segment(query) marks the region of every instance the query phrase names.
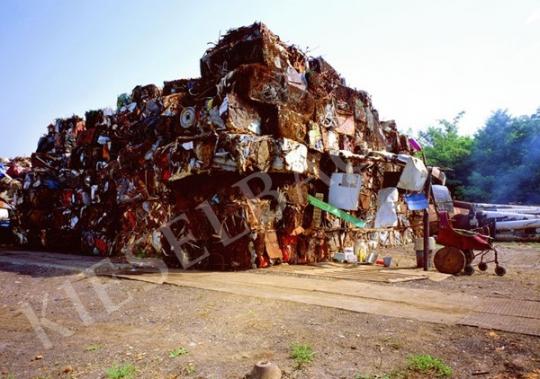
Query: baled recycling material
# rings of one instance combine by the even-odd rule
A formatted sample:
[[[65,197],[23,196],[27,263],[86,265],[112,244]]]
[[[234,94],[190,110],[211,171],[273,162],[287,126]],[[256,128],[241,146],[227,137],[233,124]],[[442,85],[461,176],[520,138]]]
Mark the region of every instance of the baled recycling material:
[[[423,190],[427,170],[421,161],[410,156],[414,152],[407,137],[398,132],[394,121],[381,121],[368,93],[345,86],[345,81],[324,58],[308,56],[295,46],[286,45],[262,23],[229,31],[200,60],[201,78],[166,81],[161,88],[153,84],[135,87],[132,92],[118,97],[116,110],[102,109],[85,112],[85,117],[74,116],[57,120],[49,125],[28,165],[18,175],[6,203],[13,204],[13,231],[20,244],[42,249],[66,250],[104,256],[131,255],[138,257],[161,257],[171,264],[178,261],[162,231],[166,224],[178,240],[189,239],[184,245],[187,254],[194,259],[207,252],[209,256],[198,265],[216,269],[241,269],[266,266],[277,262],[306,263],[330,259],[333,253],[360,240],[386,246],[407,243],[421,233],[421,214],[409,211],[403,200],[405,194]],[[376,229],[377,196],[383,188],[397,198],[378,206],[391,207],[392,222],[385,221]],[[344,210],[328,204],[330,177],[338,185],[349,177],[355,180],[344,187],[334,188],[338,207],[341,192],[355,195],[356,199],[344,199]]]
[[[14,234],[11,232],[14,225],[20,225],[20,212],[17,211],[17,206],[23,203],[23,186],[22,184],[26,174],[30,171],[31,164],[29,159],[20,157],[9,160],[0,158],[0,241],[14,243]]]

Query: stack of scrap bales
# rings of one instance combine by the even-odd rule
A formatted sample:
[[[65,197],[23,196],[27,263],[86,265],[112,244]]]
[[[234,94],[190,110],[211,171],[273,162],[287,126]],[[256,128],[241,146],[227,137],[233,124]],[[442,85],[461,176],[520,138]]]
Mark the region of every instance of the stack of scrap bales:
[[[30,170],[31,166],[29,158],[17,157],[11,160],[0,158],[0,243],[5,244],[11,244],[16,242],[22,244],[27,243],[24,239],[24,234],[19,232],[20,223],[18,207],[23,204],[23,183],[26,175]],[[19,240],[13,238],[19,236]]]
[[[52,123],[32,157],[33,170],[24,181],[24,205],[18,209],[29,243],[43,248],[74,250],[105,256],[119,254],[141,257],[161,257],[177,263],[178,249],[162,230],[165,224],[177,241],[182,241],[182,253],[194,259],[205,253],[210,254],[198,266],[222,269],[243,269],[280,262],[307,263],[330,259],[333,253],[361,239],[380,245],[395,245],[407,242],[419,231],[418,215],[408,210],[403,201],[404,190],[421,191],[423,183],[402,184],[404,168],[424,180],[425,166],[411,155],[409,140],[398,132],[393,121],[381,122],[368,93],[347,87],[343,78],[322,58],[309,57],[296,47],[286,45],[262,23],[229,31],[200,60],[201,78],[166,81],[162,89],[154,85],[136,86],[130,94],[119,95],[116,112],[108,109],[87,112],[84,119],[75,116]],[[322,209],[317,201],[329,204],[335,210]],[[351,222],[343,213],[359,221]]]

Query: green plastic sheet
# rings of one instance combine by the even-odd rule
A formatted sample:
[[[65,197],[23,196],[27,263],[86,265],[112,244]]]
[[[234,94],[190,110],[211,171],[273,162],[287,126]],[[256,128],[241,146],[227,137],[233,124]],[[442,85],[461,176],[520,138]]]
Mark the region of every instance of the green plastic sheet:
[[[362,228],[367,224],[363,221],[357,218],[342,210],[335,207],[330,204],[316,198],[308,194],[308,202],[312,205],[333,215],[347,222],[352,224],[357,227]]]

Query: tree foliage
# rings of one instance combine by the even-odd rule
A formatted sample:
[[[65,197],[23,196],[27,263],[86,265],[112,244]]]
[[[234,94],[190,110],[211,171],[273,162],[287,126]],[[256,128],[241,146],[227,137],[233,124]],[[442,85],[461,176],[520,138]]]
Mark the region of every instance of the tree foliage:
[[[437,125],[428,127],[427,130],[419,133],[419,139],[424,145],[424,150],[429,164],[450,169],[447,173],[447,184],[455,198],[478,202],[507,203],[540,204],[540,107],[535,114],[514,117],[505,110],[496,110],[473,137],[463,136],[458,133],[458,125],[463,113],[458,114],[452,121],[440,120]]]
[[[460,135],[458,131],[458,125],[465,112],[461,112],[451,121],[444,119],[439,120],[437,125],[431,126],[425,131],[419,132],[419,139],[423,146],[427,161],[429,165],[441,167],[446,170],[447,180],[447,185],[456,198],[461,198],[464,196],[465,187],[467,179],[468,162],[471,155],[473,145],[473,141],[472,137]]]
[[[514,117],[504,110],[498,110],[488,119],[484,127],[477,132],[474,138],[474,144],[471,156],[471,168],[465,197],[473,201],[487,201],[497,203],[509,203],[540,204],[540,107],[535,114]]]

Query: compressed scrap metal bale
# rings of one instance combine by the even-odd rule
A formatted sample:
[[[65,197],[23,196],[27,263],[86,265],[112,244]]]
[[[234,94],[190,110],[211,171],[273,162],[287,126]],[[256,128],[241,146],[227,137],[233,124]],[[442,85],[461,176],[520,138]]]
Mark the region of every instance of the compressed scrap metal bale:
[[[256,136],[245,134],[225,134],[219,137],[213,160],[213,167],[227,171],[236,171],[241,173],[257,171],[267,172],[271,167],[275,149],[276,149],[274,140],[267,136]]]
[[[347,87],[345,81],[331,65],[322,58],[309,57],[296,47],[286,45],[263,24],[256,24],[229,31],[200,60],[201,78],[166,81],[162,89],[154,85],[137,86],[130,93],[118,96],[116,110],[104,109],[86,112],[84,119],[77,116],[57,120],[48,127],[31,159],[33,168],[20,177],[21,188],[15,210],[19,239],[40,248],[63,248],[99,255],[120,254],[139,257],[160,256],[170,263],[179,262],[160,228],[179,215],[185,215],[187,220],[173,227],[176,238],[191,234],[193,241],[185,246],[189,256],[194,259],[207,250],[211,256],[197,266],[201,268],[242,269],[285,261],[303,263],[327,260],[338,246],[338,237],[344,233],[347,244],[355,238],[368,239],[375,243],[396,244],[407,241],[416,215],[405,208],[401,192],[396,207],[398,226],[391,229],[362,231],[344,228],[342,220],[307,203],[308,193],[324,201],[328,193],[328,179],[332,172],[346,172],[350,164],[362,178],[358,209],[349,213],[373,226],[377,209],[377,192],[387,185],[395,187],[404,164],[397,154],[411,153],[407,138],[399,134],[394,121],[380,121],[367,93]],[[248,180],[252,198],[247,198],[236,183]],[[271,181],[269,189],[263,179],[249,178],[254,173],[264,174]]]
[[[309,117],[313,114],[315,102],[313,97],[307,90],[307,82],[304,76],[289,65],[286,71],[281,70],[277,71],[260,64],[253,64],[249,65],[242,65],[236,69],[228,80],[232,82],[231,86],[235,92],[253,101],[261,104],[279,106],[285,106],[294,111]]]
[[[277,153],[272,165],[272,170],[276,172],[282,172],[305,173],[308,169],[308,151],[306,146],[293,140],[285,138],[283,138],[276,141],[277,143]]]
[[[283,106],[277,106],[277,118],[276,135],[280,137],[294,140],[298,142],[305,143],[307,132],[307,126],[309,121],[309,117],[291,110]]]
[[[262,23],[255,23],[253,25],[232,30],[222,37],[216,45],[205,53],[200,62],[201,74],[204,79],[220,78],[228,72],[242,64],[255,63],[260,63],[270,67],[279,69],[287,67],[289,63],[288,59],[287,46]]]
[[[24,202],[23,195],[23,187],[26,176],[31,171],[31,162],[29,158],[18,157],[11,159],[6,159],[0,158],[0,243],[10,244],[15,243],[25,243],[24,234],[20,232],[21,220],[21,209]]]
[[[225,125],[231,132],[238,133],[252,133],[257,135],[261,135],[261,128],[262,120],[259,113],[253,104],[240,98],[240,97],[233,93],[228,93],[219,109],[220,116],[224,118]]]

